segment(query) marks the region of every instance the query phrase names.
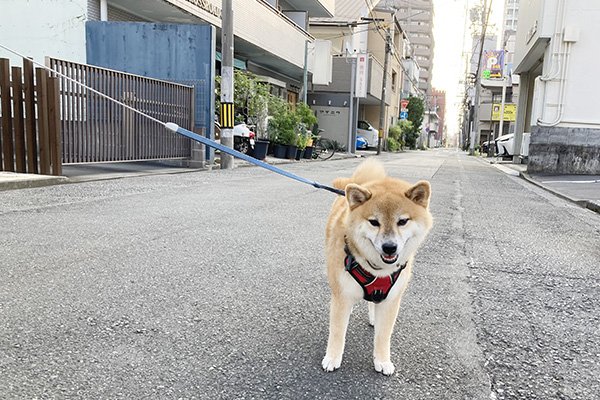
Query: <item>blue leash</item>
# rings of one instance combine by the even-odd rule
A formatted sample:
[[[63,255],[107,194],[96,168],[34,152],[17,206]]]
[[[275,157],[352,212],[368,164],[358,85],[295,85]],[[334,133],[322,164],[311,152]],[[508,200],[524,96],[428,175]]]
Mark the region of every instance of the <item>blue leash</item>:
[[[207,146],[212,147],[223,152],[261,167],[276,173],[295,180],[312,186],[318,189],[323,189],[342,196],[345,196],[345,191],[328,186],[296,175],[259,160],[209,139],[181,127],[174,123],[168,123],[164,124],[167,129],[201,143]]]

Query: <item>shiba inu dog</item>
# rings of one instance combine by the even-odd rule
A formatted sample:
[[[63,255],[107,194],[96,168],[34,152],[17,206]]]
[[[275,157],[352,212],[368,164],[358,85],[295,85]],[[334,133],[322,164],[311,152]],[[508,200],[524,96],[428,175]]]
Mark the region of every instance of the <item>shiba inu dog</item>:
[[[427,235],[432,225],[432,217],[428,209],[431,190],[429,182],[420,181],[413,185],[401,180],[388,177],[381,163],[371,159],[362,163],[356,170],[351,178],[337,178],[332,185],[345,191],[345,197],[339,197],[333,204],[326,228],[326,248],[328,280],[332,293],[330,308],[329,335],[326,354],[322,361],[324,371],[333,371],[340,367],[344,350],[346,331],[353,306],[362,299],[368,300],[369,322],[374,328],[374,346],[373,357],[375,370],[386,375],[392,375],[395,368],[390,359],[390,340],[402,297],[411,277],[414,254]]]

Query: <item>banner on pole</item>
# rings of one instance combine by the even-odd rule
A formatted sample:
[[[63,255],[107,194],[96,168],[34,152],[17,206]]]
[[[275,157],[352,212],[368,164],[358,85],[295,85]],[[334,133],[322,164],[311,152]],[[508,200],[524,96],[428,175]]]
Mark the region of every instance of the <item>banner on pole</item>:
[[[484,66],[482,72],[482,78],[487,79],[503,79],[504,57],[504,50],[484,50]]]
[[[359,53],[356,58],[356,69],[355,92],[355,97],[367,97],[368,71],[368,54],[364,53]]]

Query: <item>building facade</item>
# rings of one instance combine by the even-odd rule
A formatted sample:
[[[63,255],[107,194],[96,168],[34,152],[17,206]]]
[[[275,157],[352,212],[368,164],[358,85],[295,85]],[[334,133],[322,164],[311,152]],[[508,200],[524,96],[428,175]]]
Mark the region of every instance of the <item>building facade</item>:
[[[600,35],[600,2],[593,0],[529,0],[528,7],[520,6],[518,19],[515,56],[515,71],[520,77],[520,90],[515,137],[515,154],[519,155],[521,139],[524,133],[530,133],[528,171],[536,173],[585,174],[600,174],[600,121],[595,100],[600,89],[600,82],[590,75],[590,66],[597,65],[597,39]]]
[[[310,32],[315,38],[331,41],[333,64],[332,83],[328,85],[313,85],[308,96],[310,107],[316,111],[320,128],[325,129],[324,136],[343,144],[353,151],[355,146],[356,132],[359,120],[369,122],[374,128],[383,130],[384,138],[389,126],[398,120],[400,112],[399,106],[404,77],[404,56],[409,44],[397,18],[395,10],[384,7],[376,6],[377,1],[367,2],[360,0],[336,0],[335,16],[328,18],[310,18]],[[379,124],[384,73],[386,38],[389,34],[390,50],[386,81],[386,95],[384,101],[384,118],[383,127]],[[377,145],[369,140],[371,146]]]
[[[434,13],[433,0],[420,0],[416,1],[400,0],[386,0],[385,4],[396,9],[398,18],[414,49],[414,58],[419,67],[419,89],[424,93],[431,94],[431,78],[433,63],[433,56],[435,44],[433,33],[433,27]]]
[[[436,133],[434,136],[436,146],[440,146],[445,142],[446,128],[445,124],[446,98],[446,92],[432,87],[432,92],[431,99],[429,103],[431,108],[437,112],[438,118],[438,128]]]
[[[181,24],[209,24],[215,27],[217,35],[216,49],[220,50],[221,0],[146,0],[142,2],[125,0],[3,0],[0,15],[0,36],[3,42],[18,51],[32,57],[39,62],[43,62],[45,55],[82,63],[86,63],[86,21],[121,21]],[[298,97],[303,82],[305,42],[313,43],[314,39],[308,32],[308,18],[333,16],[335,0],[246,0],[233,1],[233,5],[236,67],[246,69],[269,79],[270,83],[279,87],[281,94],[295,101]],[[12,57],[14,63],[21,63],[16,57]],[[312,74],[312,64],[307,71]],[[253,16],[249,24],[248,16]],[[215,57],[220,60],[220,53]]]

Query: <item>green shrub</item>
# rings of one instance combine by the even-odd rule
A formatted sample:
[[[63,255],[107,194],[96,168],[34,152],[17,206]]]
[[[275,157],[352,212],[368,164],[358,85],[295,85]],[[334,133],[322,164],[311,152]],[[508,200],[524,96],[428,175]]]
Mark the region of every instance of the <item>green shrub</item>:
[[[388,146],[388,150],[392,152],[396,152],[402,149],[399,141],[393,137],[388,137],[387,142]]]
[[[390,127],[388,131],[388,137],[397,140],[401,138],[402,132],[401,128],[398,124]]]

